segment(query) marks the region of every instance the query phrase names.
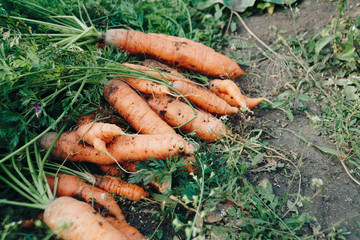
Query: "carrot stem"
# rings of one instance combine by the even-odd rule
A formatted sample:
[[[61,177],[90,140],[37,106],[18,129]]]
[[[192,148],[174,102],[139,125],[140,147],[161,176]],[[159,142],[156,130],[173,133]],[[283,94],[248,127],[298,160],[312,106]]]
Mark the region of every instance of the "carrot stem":
[[[5,178],[1,175],[0,174],[0,179],[10,186],[11,187],[20,194],[29,200],[35,203],[36,202],[39,200],[36,196],[29,191],[29,188],[28,188],[17,179],[3,164],[0,164],[0,166],[5,173],[9,176],[11,180],[15,182],[15,184],[14,184]],[[17,186],[15,185],[16,183],[17,185]],[[27,191],[29,192],[26,192]]]
[[[44,210],[46,207],[46,205],[42,204],[38,204],[22,202],[13,201],[2,199],[0,199],[0,203],[5,204],[15,205],[20,206],[33,208],[40,209]]]
[[[75,33],[80,33],[83,31],[81,30],[76,28],[63,25],[57,24],[55,24],[47,22],[31,19],[19,17],[13,16],[9,16],[9,18],[15,19],[38,24],[46,26],[53,29],[57,29],[60,31],[67,31],[74,34]],[[42,35],[45,36],[46,36],[46,34]]]
[[[31,176],[34,184],[37,189],[39,189],[38,182],[38,180],[36,176],[36,171],[35,171],[33,163],[31,158],[30,155],[29,147],[26,147],[25,150],[26,154],[26,158],[28,166],[30,173]],[[27,142],[27,137],[25,137],[25,141]],[[32,187],[34,186],[30,185],[31,188],[34,188]]]
[[[85,31],[80,34],[75,36],[68,44],[63,47],[65,49],[67,48],[72,44],[84,36],[89,32],[92,30],[94,30],[94,27],[91,27],[89,28]]]
[[[29,188],[33,187],[31,183],[26,179],[28,178],[25,178],[19,169],[17,164],[15,163],[15,159],[16,158],[12,157],[12,162],[13,168],[20,177],[23,183],[27,185]]]

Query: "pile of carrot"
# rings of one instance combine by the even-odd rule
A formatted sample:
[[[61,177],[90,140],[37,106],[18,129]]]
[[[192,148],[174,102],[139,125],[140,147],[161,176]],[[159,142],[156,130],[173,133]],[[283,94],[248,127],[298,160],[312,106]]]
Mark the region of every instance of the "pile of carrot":
[[[191,133],[199,139],[209,142],[215,142],[232,133],[218,117],[225,115],[235,114],[244,109],[251,109],[260,103],[265,98],[250,98],[243,95],[235,83],[231,79],[241,76],[245,73],[234,61],[206,46],[187,39],[159,34],[147,34],[135,31],[121,29],[107,31],[103,36],[104,43],[118,47],[132,54],[142,54],[156,58],[169,65],[162,64],[152,61],[145,61],[143,65],[124,63],[123,66],[135,71],[141,71],[158,78],[165,79],[170,83],[165,85],[144,79],[125,77],[111,79],[104,87],[103,94],[105,99],[132,128],[136,133],[131,134],[114,123],[97,122],[94,114],[82,117],[73,131],[62,133],[59,137],[56,132],[48,133],[41,138],[41,144],[47,149],[52,148],[51,153],[54,158],[60,160],[92,162],[98,164],[100,169],[109,175],[121,175],[119,168],[113,168],[117,165],[132,171],[136,171],[134,164],[151,158],[164,159],[175,156],[185,157],[187,161],[187,171],[196,173],[195,159],[192,155],[196,150],[192,144],[186,141],[182,135]],[[99,224],[117,228],[120,235],[111,239],[145,239],[136,229],[127,224],[124,215],[112,196],[114,194],[126,197],[133,200],[140,200],[145,197],[149,197],[149,193],[139,186],[127,183],[119,177],[94,175],[94,187],[75,176],[61,174],[56,182],[52,176],[46,176],[51,188],[57,187],[57,197],[76,197],[90,203],[95,201],[95,206],[99,209],[106,209],[107,217],[103,219],[98,219]],[[172,67],[187,68],[216,78],[227,78],[223,80],[219,79],[212,80],[207,88],[183,76],[178,70]],[[44,218],[49,227],[55,220],[49,216],[50,210],[45,212]],[[165,188],[154,179],[153,183],[160,191]],[[66,202],[72,202],[67,198],[61,198]],[[52,205],[58,204],[55,200]]]
[[[72,175],[60,174],[57,178],[50,176],[46,176],[47,181],[52,189],[56,188],[56,194],[57,198],[48,205],[45,210],[43,220],[50,228],[55,230],[64,239],[101,239],[138,240],[144,240],[145,238],[138,230],[127,223],[124,215],[112,195],[108,194],[104,189],[108,190],[108,186],[106,186],[106,177],[97,177],[95,185],[100,187],[94,187],[78,177]],[[95,212],[93,206],[100,209],[103,213]],[[87,231],[89,227],[93,231]],[[79,201],[75,199],[84,200]]]

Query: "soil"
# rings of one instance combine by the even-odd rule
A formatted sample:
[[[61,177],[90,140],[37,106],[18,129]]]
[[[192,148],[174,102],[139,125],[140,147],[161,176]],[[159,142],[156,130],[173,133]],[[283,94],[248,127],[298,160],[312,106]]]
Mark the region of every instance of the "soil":
[[[293,163],[299,166],[301,177],[300,195],[311,199],[310,203],[297,209],[301,212],[307,211],[318,220],[317,224],[311,226],[309,230],[311,234],[333,228],[346,227],[350,233],[346,239],[360,239],[360,197],[359,186],[352,181],[346,173],[339,159],[326,154],[303,142],[292,133],[285,130],[289,129],[304,136],[311,143],[324,147],[335,148],[333,144],[322,132],[322,128],[316,128],[311,122],[307,114],[301,113],[295,114],[293,123],[289,121],[282,111],[266,111],[258,110],[253,114],[256,118],[252,123],[258,128],[265,129],[273,136],[268,141],[270,145],[284,150],[297,156]],[[296,17],[296,34],[304,34],[308,36],[322,29],[337,18],[337,3],[329,0],[299,0],[297,6],[299,13]],[[295,36],[293,29],[293,21],[290,9],[278,8],[273,14],[255,15],[244,20],[247,25],[260,39],[270,45],[277,39],[270,26],[275,26],[277,30],[286,30],[287,34]],[[239,80],[239,84],[245,92],[254,96],[265,96],[272,101],[276,100],[276,96],[283,91],[286,80],[267,76],[253,78],[259,74],[255,73]],[[299,174],[292,183],[283,170],[254,174],[258,182],[266,178],[271,182],[275,193],[279,196],[286,194],[294,194],[298,193]],[[360,14],[360,3],[356,0],[348,0],[347,9],[350,18],[356,19]],[[307,113],[315,117],[320,115],[320,106],[311,106]],[[319,179],[323,180],[323,186],[317,190],[312,188],[311,184],[314,179]],[[245,29],[240,28],[240,36],[252,41]],[[286,169],[296,175],[294,168],[287,164]],[[259,82],[265,83],[260,86]]]
[[[271,27],[275,26],[277,30],[286,30],[290,34],[294,36],[294,25],[295,23],[296,34],[305,33],[309,36],[314,33],[323,29],[327,25],[337,18],[338,14],[338,4],[336,1],[326,0],[299,0],[292,7],[294,12],[296,12],[295,20],[290,9],[281,7],[276,8],[273,14],[254,15],[245,19],[245,22],[250,29],[261,39],[270,45],[276,38],[273,33],[273,29]],[[358,0],[347,0],[347,10],[349,18],[356,19],[360,14],[360,8]],[[248,34],[245,29],[240,28],[239,34],[244,36]]]

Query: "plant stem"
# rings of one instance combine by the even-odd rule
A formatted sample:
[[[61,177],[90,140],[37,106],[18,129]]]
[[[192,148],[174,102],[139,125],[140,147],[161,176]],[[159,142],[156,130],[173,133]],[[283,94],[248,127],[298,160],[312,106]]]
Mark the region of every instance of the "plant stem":
[[[264,47],[268,50],[275,55],[275,56],[280,58],[280,55],[277,53],[272,49],[258,37],[252,32],[246,24],[241,17],[236,11],[232,11],[238,18],[240,22],[249,34],[253,37]]]
[[[192,224],[191,228],[190,233],[187,237],[187,240],[190,240],[192,237],[196,222],[198,216],[200,216],[199,212],[202,205],[202,201],[204,193],[205,171],[204,166],[201,160],[199,158],[199,162],[201,167],[201,174],[202,174],[201,178],[200,195],[198,205],[196,209],[196,211],[194,219],[192,223]]]
[[[21,206],[26,207],[40,209],[46,210],[45,209],[47,205],[41,204],[37,204],[22,202],[13,201],[2,199],[0,199],[0,203],[5,204]]]

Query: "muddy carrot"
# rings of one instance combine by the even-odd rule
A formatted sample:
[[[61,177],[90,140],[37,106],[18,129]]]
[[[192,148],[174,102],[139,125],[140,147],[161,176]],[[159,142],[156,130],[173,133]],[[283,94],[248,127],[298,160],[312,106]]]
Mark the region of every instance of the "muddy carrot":
[[[214,93],[203,87],[181,81],[176,81],[172,83],[173,87],[182,94],[189,100],[202,109],[209,112],[214,114],[225,115],[230,115],[238,112],[238,108],[230,106],[227,102],[219,97]]]
[[[139,186],[135,184],[131,184],[126,182],[120,178],[111,176],[108,176],[94,175],[96,180],[95,181],[95,186],[96,186],[110,193],[121,196],[125,197],[132,200],[140,200],[144,197],[148,197],[149,193]]]
[[[105,44],[120,48],[132,54],[142,54],[154,57],[160,61],[175,67],[181,67],[193,70],[213,77],[232,78],[238,77],[244,74],[244,72],[237,63],[224,55],[206,47],[199,47],[199,43],[196,43],[188,39],[184,40],[184,39],[171,37],[167,38],[161,35],[149,34],[143,33],[138,31],[122,29],[112,29],[104,33],[102,37]]]
[[[145,100],[140,96],[123,81],[118,79],[112,80],[104,87],[104,96],[111,106],[113,106],[124,119],[137,131],[144,134],[152,134],[171,133],[175,133],[175,130],[171,127],[158,116],[152,110]]]
[[[194,149],[187,149],[187,143],[179,134],[139,135],[129,136],[123,135],[116,138],[106,146],[107,151],[112,157],[105,153],[94,149],[92,146],[80,143],[74,131],[67,133],[63,133],[56,142],[51,152],[54,157],[60,160],[66,159],[72,161],[84,161],[99,164],[114,164],[113,156],[118,162],[127,161],[143,161],[152,158],[165,159],[171,155],[190,154]],[[52,132],[44,135],[41,139],[41,144],[48,150],[58,133]]]
[[[103,190],[86,183],[85,181],[76,176],[65,174],[59,174],[57,185],[56,194],[59,197],[65,196],[70,197],[77,197],[83,199],[87,202],[92,202],[93,198],[97,204],[103,207],[108,210],[110,214],[111,214],[115,217],[120,220],[126,220],[120,208],[112,196],[107,194],[107,192]],[[49,186],[53,189],[55,186],[55,178],[51,176],[46,176]]]
[[[148,103],[157,114],[172,127],[176,127],[183,126],[179,129],[185,133],[190,133],[195,132],[196,136],[204,140],[209,142],[213,142],[220,139],[225,136],[228,132],[225,125],[218,119],[210,114],[201,111],[195,110],[195,111],[187,104],[169,96],[163,95],[153,95],[148,99]]]

